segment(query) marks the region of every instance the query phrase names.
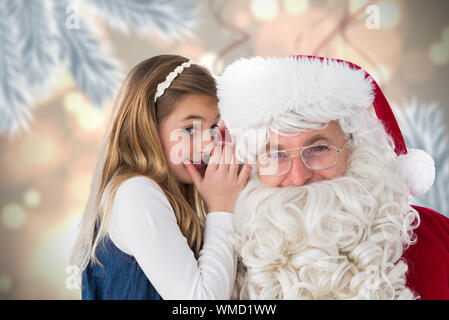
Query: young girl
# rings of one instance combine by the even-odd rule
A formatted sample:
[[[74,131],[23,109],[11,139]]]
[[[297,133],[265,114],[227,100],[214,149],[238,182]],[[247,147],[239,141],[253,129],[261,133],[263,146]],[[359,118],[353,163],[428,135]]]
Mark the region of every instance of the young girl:
[[[207,70],[179,56],[161,55],[146,60],[135,66],[122,85],[93,179],[91,192],[82,221],[73,256],[82,269],[82,299],[229,299],[233,288],[236,270],[236,258],[228,234],[233,227],[233,206],[249,175],[250,167],[245,165],[240,169],[230,146],[213,145],[218,133],[218,113],[215,81]],[[208,167],[201,161],[192,164],[192,159],[209,159]]]

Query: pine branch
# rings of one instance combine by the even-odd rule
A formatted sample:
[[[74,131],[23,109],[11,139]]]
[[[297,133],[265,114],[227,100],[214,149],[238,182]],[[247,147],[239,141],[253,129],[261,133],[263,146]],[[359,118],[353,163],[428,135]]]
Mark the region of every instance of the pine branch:
[[[104,101],[115,96],[119,85],[122,79],[120,71],[120,65],[118,61],[108,56],[107,51],[103,43],[95,37],[93,27],[81,15],[79,28],[68,28],[67,23],[68,15],[66,11],[71,2],[66,0],[58,0],[55,4],[54,9],[56,24],[60,35],[59,44],[59,54],[61,59],[68,60],[70,72],[80,88],[91,100],[96,105],[101,106]]]
[[[407,146],[407,148],[415,148],[424,150],[432,156],[435,162],[436,175],[434,184],[430,190],[425,194],[421,196],[413,198],[413,202],[419,205],[426,206],[436,210],[449,217],[449,208],[447,204],[447,199],[449,199],[449,163],[448,159],[449,155],[449,129],[442,123],[443,115],[442,108],[436,104],[432,104],[428,106],[420,105],[416,98],[401,108],[395,108],[395,113]]]
[[[108,99],[115,96],[122,77],[119,62],[108,55],[104,40],[100,39],[87,18],[79,13],[80,28],[70,28],[67,22],[71,13],[69,8],[78,4],[80,0],[0,0],[0,134],[6,132],[13,133],[26,127],[31,117],[31,102],[29,92],[30,88],[35,93],[42,93],[42,89],[50,86],[54,68],[61,63],[67,63],[70,71],[79,88],[90,98],[93,104],[100,106]],[[94,8],[113,25],[121,24],[127,27],[129,23],[142,33],[150,28],[164,35],[180,36],[188,33],[194,22],[196,6],[192,0],[90,0],[83,3]]]
[[[179,39],[183,36],[191,36],[190,30],[196,23],[196,18],[197,8],[193,0],[90,0],[85,3],[90,5],[99,14],[106,18],[109,23],[112,27],[117,27],[124,31],[128,31],[128,24],[131,24],[139,33],[144,34],[150,30],[154,30],[162,36],[172,36]]]
[[[18,30],[23,42],[21,48],[21,56],[24,66],[24,70],[28,86],[33,89],[37,89],[35,92],[45,89],[51,80],[54,68],[57,62],[56,52],[57,48],[56,42],[57,38],[57,33],[52,14],[52,1],[38,1],[16,0],[10,2],[16,12],[14,18],[18,24]]]
[[[26,91],[26,83],[24,75],[22,62],[20,61],[21,53],[17,43],[20,43],[19,30],[18,25],[20,22],[13,18],[17,12],[13,1],[0,1],[0,135],[8,131],[11,135],[22,129],[28,130],[28,122],[31,118],[29,102],[29,97]]]

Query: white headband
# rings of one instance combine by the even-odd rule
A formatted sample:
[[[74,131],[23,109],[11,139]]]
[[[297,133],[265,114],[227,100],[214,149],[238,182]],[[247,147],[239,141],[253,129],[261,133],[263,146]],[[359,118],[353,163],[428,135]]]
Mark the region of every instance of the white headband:
[[[173,81],[179,74],[183,72],[184,68],[190,67],[194,61],[190,60],[188,61],[183,63],[175,68],[176,69],[169,74],[168,74],[165,80],[165,81],[162,82],[158,84],[156,92],[154,98],[154,102],[156,102],[157,98],[163,95],[166,89],[170,86]]]

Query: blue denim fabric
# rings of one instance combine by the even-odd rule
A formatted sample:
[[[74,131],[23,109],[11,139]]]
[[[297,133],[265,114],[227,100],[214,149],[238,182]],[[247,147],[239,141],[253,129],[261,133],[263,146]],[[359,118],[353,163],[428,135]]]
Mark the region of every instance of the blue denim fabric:
[[[148,279],[133,256],[129,255],[117,248],[110,238],[106,236],[102,244],[98,248],[96,254],[103,267],[97,263],[90,263],[85,269],[82,274],[82,300],[98,300],[102,299],[109,300],[162,300],[159,294]]]

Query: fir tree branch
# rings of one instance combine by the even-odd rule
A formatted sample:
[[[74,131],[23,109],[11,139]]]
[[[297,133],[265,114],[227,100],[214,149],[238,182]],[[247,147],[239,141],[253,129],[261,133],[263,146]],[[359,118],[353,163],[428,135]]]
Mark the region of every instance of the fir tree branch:
[[[427,106],[419,104],[415,97],[411,102],[406,103],[402,108],[395,107],[395,113],[407,146],[407,148],[414,148],[424,150],[430,154],[434,160],[436,173],[434,185],[426,194],[413,198],[413,202],[422,206],[426,206],[438,211],[444,215],[449,216],[449,208],[447,204],[447,199],[449,199],[449,163],[448,159],[449,155],[449,129],[442,123],[443,115],[443,110],[438,105],[434,103]]]
[[[99,14],[106,18],[110,25],[119,28],[124,31],[128,31],[128,24],[132,25],[138,32],[142,34],[146,33],[150,30],[154,30],[164,37],[171,36],[178,38],[185,36],[190,36],[190,30],[196,23],[196,18],[197,8],[193,1],[189,0],[91,0],[86,2]]]
[[[18,25],[20,22],[13,18],[16,13],[16,9],[11,1],[0,1],[0,133],[9,132],[11,135],[22,129],[28,130],[28,122],[31,118],[30,108],[29,103],[30,99],[27,93],[22,61],[20,60],[21,54],[18,44],[20,41],[18,30]]]

